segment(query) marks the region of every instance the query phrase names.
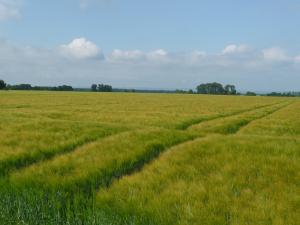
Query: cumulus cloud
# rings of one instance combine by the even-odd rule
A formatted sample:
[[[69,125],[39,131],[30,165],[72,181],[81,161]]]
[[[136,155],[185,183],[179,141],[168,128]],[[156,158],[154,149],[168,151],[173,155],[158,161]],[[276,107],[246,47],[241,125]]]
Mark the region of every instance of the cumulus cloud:
[[[172,89],[179,88],[192,88],[203,82],[219,82],[236,84],[240,89],[246,90],[251,86],[251,90],[274,91],[297,90],[300,79],[300,67],[292,64],[300,61],[300,56],[292,56],[283,51],[277,51],[255,50],[255,55],[251,52],[245,53],[247,57],[238,57],[234,54],[223,55],[222,50],[217,54],[212,54],[201,51],[197,51],[173,53],[162,49],[146,52],[139,50],[115,50],[104,58],[100,49],[93,43],[83,38],[79,38],[57,48],[49,49],[16,46],[8,42],[0,41],[0,78],[12,84],[17,83],[31,83],[35,85],[49,85],[70,84],[76,87],[89,87],[91,83],[102,82],[111,84],[115,87]],[[266,54],[268,59],[274,59],[273,55],[277,55],[276,59],[282,59],[289,58],[291,63],[284,63],[274,60],[271,65],[265,58]],[[277,52],[285,54],[280,56]],[[96,58],[96,60],[86,60]],[[100,61],[99,55],[102,57]]]
[[[71,42],[69,44],[60,46],[61,52],[63,55],[69,57],[79,59],[86,59],[97,58],[101,58],[104,56],[103,55],[101,51],[97,46],[97,45],[90,41],[84,38],[78,38],[76,39],[75,39]]]
[[[198,57],[202,58],[208,55],[207,54],[205,51],[201,51],[197,50],[195,51],[194,51],[190,54],[194,57]]]
[[[109,58],[114,61],[136,61],[145,59],[145,54],[141,51],[140,50],[124,51],[117,49],[113,51]]]
[[[22,4],[21,0],[0,0],[0,21],[8,20],[10,19],[14,19],[20,17],[21,13],[20,14],[21,2]]]
[[[271,48],[265,49],[261,52],[263,52],[263,56],[265,60],[272,62],[275,62],[286,61],[290,60],[290,58],[287,54],[285,50],[277,47],[275,47]]]
[[[159,57],[164,57],[168,55],[168,52],[166,50],[162,49],[157,49],[159,50],[156,50],[152,52],[149,53],[150,56]]]
[[[246,53],[252,50],[251,49],[248,45],[243,44],[239,45],[232,44],[227,46],[223,49],[222,54],[226,55],[227,54],[233,54],[242,53]]]
[[[152,51],[148,53],[147,54],[147,59],[155,62],[170,62],[171,60],[169,56],[170,56],[168,52],[166,50],[162,49],[158,49],[153,51]]]
[[[191,64],[196,64],[202,62],[206,59],[207,59],[208,55],[205,51],[204,51],[194,50],[196,51],[189,52],[184,55],[184,60]]]

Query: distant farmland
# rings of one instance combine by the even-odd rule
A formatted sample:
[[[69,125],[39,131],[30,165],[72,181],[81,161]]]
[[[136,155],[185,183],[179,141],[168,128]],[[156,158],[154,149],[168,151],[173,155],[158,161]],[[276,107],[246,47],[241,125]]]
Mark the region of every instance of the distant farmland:
[[[54,225],[58,224],[127,225],[258,225],[298,225],[300,220],[300,100],[296,98],[192,95],[173,94],[97,93],[34,92],[2,91],[0,95],[0,224]]]

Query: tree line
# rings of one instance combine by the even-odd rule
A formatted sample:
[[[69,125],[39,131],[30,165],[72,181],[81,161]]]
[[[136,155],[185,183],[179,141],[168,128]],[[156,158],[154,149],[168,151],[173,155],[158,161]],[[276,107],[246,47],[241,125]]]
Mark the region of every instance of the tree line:
[[[36,90],[53,91],[74,91],[74,89],[72,86],[66,85],[56,86],[52,87],[48,86],[33,86],[30,84],[23,84],[11,85],[7,84],[2,80],[0,80],[0,90]]]
[[[300,92],[272,92],[265,95],[267,96],[282,97],[298,97],[300,96]]]
[[[14,85],[6,84],[5,81],[1,80],[0,81],[0,90],[31,90],[50,91],[74,91],[75,89],[73,87],[68,85],[54,86],[33,86],[30,84],[20,84]],[[91,91],[96,92],[112,92],[113,90],[112,86],[111,85],[103,84],[92,84],[91,87]],[[81,89],[80,90],[85,90],[87,89]],[[77,90],[79,90],[79,89],[76,89]]]
[[[205,94],[222,95],[236,95],[237,93],[235,85],[228,84],[228,85],[223,86],[222,84],[215,82],[211,83],[207,83],[198,85],[196,88],[198,94]]]
[[[88,88],[75,89],[71,86],[67,85],[55,86],[56,87],[44,86],[33,86],[30,84],[23,84],[11,85],[7,84],[2,80],[0,80],[0,90],[34,90],[57,91],[81,91],[104,92],[141,92],[152,93],[150,92],[157,93],[169,93],[192,94],[198,94],[221,95],[240,95],[242,94],[237,92],[235,85],[229,84],[223,86],[221,83],[214,82],[212,83],[204,83],[197,86],[195,90],[191,89],[187,91],[185,90],[178,89],[174,91],[158,90],[146,90],[124,89],[113,89],[112,85],[104,84],[92,84],[89,90]],[[300,97],[300,92],[270,92],[272,93],[262,94],[265,96],[288,97]],[[249,91],[243,94],[249,96],[256,96],[257,94],[251,91]]]
[[[112,92],[113,90],[113,89],[111,85],[103,84],[98,84],[98,85],[96,84],[92,84],[91,87],[91,91],[94,92]]]
[[[236,95],[241,93],[237,93],[235,85],[228,84],[224,86],[222,84],[215,82],[211,83],[204,83],[197,86],[195,92],[192,88],[187,91],[179,89],[178,88],[175,92],[177,93],[188,94],[200,94],[219,95]]]

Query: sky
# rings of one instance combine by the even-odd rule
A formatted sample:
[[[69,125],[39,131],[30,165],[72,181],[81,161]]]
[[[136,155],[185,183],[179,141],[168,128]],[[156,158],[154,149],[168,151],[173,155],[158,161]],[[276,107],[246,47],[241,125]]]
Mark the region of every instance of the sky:
[[[300,91],[300,0],[228,0],[224,1],[216,0],[89,0],[53,0],[49,1],[31,0],[0,0],[0,78],[11,84],[26,83],[45,86],[67,84],[77,87],[88,87],[93,83],[107,83],[119,88],[176,89],[184,89],[195,88],[199,83],[216,82],[235,84],[240,91]]]

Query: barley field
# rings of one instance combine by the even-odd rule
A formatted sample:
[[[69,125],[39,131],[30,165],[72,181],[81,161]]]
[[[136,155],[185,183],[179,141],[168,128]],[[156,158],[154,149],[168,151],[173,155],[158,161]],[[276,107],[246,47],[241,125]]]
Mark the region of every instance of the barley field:
[[[300,100],[296,98],[192,95],[174,94],[106,93],[3,91],[0,95],[0,224],[53,225],[61,224],[78,225],[259,225],[299,225],[300,217]]]

